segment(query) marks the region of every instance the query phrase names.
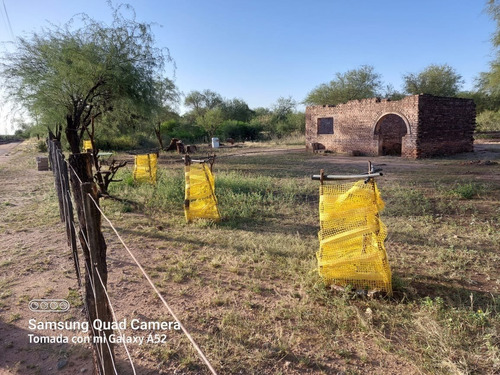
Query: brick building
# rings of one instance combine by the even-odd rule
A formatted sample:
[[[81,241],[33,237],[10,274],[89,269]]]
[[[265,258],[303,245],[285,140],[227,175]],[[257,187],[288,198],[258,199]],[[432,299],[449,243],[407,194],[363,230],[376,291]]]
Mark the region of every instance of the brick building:
[[[351,101],[334,106],[306,106],[306,149],[311,150],[326,150],[357,155],[395,155],[415,158],[419,158],[473,151],[473,134],[475,127],[475,105],[472,99],[441,97],[423,94],[406,97],[397,101],[375,98]]]

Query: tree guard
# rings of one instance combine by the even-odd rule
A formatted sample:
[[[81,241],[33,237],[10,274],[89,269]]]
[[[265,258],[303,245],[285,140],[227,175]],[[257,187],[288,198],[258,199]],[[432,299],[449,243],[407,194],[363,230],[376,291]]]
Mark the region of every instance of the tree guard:
[[[186,222],[190,223],[195,219],[211,219],[215,221],[220,221],[220,215],[217,204],[217,199],[215,195],[215,189],[214,178],[212,172],[212,168],[215,156],[204,160],[193,160],[186,154],[185,161],[185,196],[184,207]]]
[[[387,234],[387,229],[380,219],[379,212],[385,207],[373,177],[374,171],[370,163],[370,172],[365,175],[367,179],[354,182],[346,181],[346,175],[336,179],[332,176],[325,176],[321,172],[320,199],[319,207],[320,225],[319,237],[320,248],[317,254],[319,273],[327,285],[337,285],[342,287],[351,286],[356,289],[372,291],[383,291],[392,295],[391,272],[384,244]],[[322,181],[338,181],[331,184],[326,184]],[[352,177],[356,179],[361,175],[356,175]]]
[[[157,154],[147,154],[145,155],[136,155],[135,158],[134,170],[133,173],[134,181],[139,182],[148,182],[152,184],[156,184],[157,166]]]

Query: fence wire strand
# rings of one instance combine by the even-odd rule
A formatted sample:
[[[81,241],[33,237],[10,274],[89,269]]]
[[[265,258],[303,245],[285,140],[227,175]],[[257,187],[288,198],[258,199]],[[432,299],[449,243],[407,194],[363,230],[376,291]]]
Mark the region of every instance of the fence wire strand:
[[[183,332],[197,352],[204,363],[213,375],[218,375],[198,345],[176,315],[165,299],[156,287],[147,273],[123,240],[111,221],[106,216],[92,196],[88,194],[93,203],[108,223],[128,253],[139,268],[146,279],[171,315],[178,324]],[[62,159],[69,167],[74,175],[81,185],[83,182],[71,164],[64,157],[61,150],[57,150],[57,163]],[[88,274],[91,288],[95,299],[96,296],[95,283],[89,268],[93,266],[93,260],[90,259],[91,265],[87,264],[87,260],[83,261]],[[116,322],[116,315],[106,288],[99,272],[94,266],[100,282],[103,288],[114,319]],[[78,231],[72,217],[71,223],[75,231],[75,235],[81,234],[86,245],[90,250],[90,245],[85,235],[83,230]],[[92,329],[93,337],[97,336],[89,315],[89,309],[85,298],[82,297],[85,307],[86,314]],[[135,367],[127,346],[123,343],[134,374],[136,375]],[[98,345],[94,345],[97,351],[99,357],[102,365],[104,363],[103,359],[102,348]],[[81,281],[80,265],[77,259],[77,276]],[[113,356],[111,355],[112,366],[116,375],[118,374],[114,361]],[[70,191],[67,190],[64,199],[71,199]],[[106,343],[109,353],[112,354],[112,350],[106,339]],[[83,250],[81,242],[79,247]],[[99,371],[101,374],[101,369],[99,366]],[[95,306],[96,310],[97,315],[97,306]],[[120,334],[122,333],[118,327]],[[92,256],[90,251],[90,257]]]
[[[125,243],[111,221],[106,216],[92,196],[89,193],[88,195],[93,202],[96,207],[100,212],[104,218],[108,223],[117,236],[120,241],[129,254],[141,271],[155,292],[176,322],[178,323],[184,333],[198,353],[200,357],[212,374],[217,375],[216,371],[214,369],[200,348],[186,329],[177,317],[162,295],[158,290],[142,266],[138,261],[132,252]]]
[[[109,296],[106,288],[104,284],[98,269],[96,267],[95,270],[102,286],[108,301],[113,317],[114,321],[118,321],[113,307]],[[133,371],[134,375],[136,375],[136,371],[129,351],[125,341],[123,341],[123,344],[128,357]],[[120,334],[122,336],[122,332],[118,325],[117,324],[117,328]]]

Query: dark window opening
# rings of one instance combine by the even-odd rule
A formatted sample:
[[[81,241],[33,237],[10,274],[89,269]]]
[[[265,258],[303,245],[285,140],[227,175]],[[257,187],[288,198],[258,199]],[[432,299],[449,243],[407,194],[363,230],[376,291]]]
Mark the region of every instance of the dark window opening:
[[[334,120],[333,122],[333,117],[329,117],[325,118],[318,118],[318,128],[317,134],[334,134],[334,130],[333,126]]]

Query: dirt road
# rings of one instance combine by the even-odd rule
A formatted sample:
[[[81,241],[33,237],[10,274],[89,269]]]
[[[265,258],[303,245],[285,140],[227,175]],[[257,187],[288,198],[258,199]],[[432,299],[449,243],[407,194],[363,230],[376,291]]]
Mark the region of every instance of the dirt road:
[[[16,147],[23,142],[16,141],[16,142],[7,143],[3,144],[0,144],[0,157],[4,156],[8,156],[9,153]]]

